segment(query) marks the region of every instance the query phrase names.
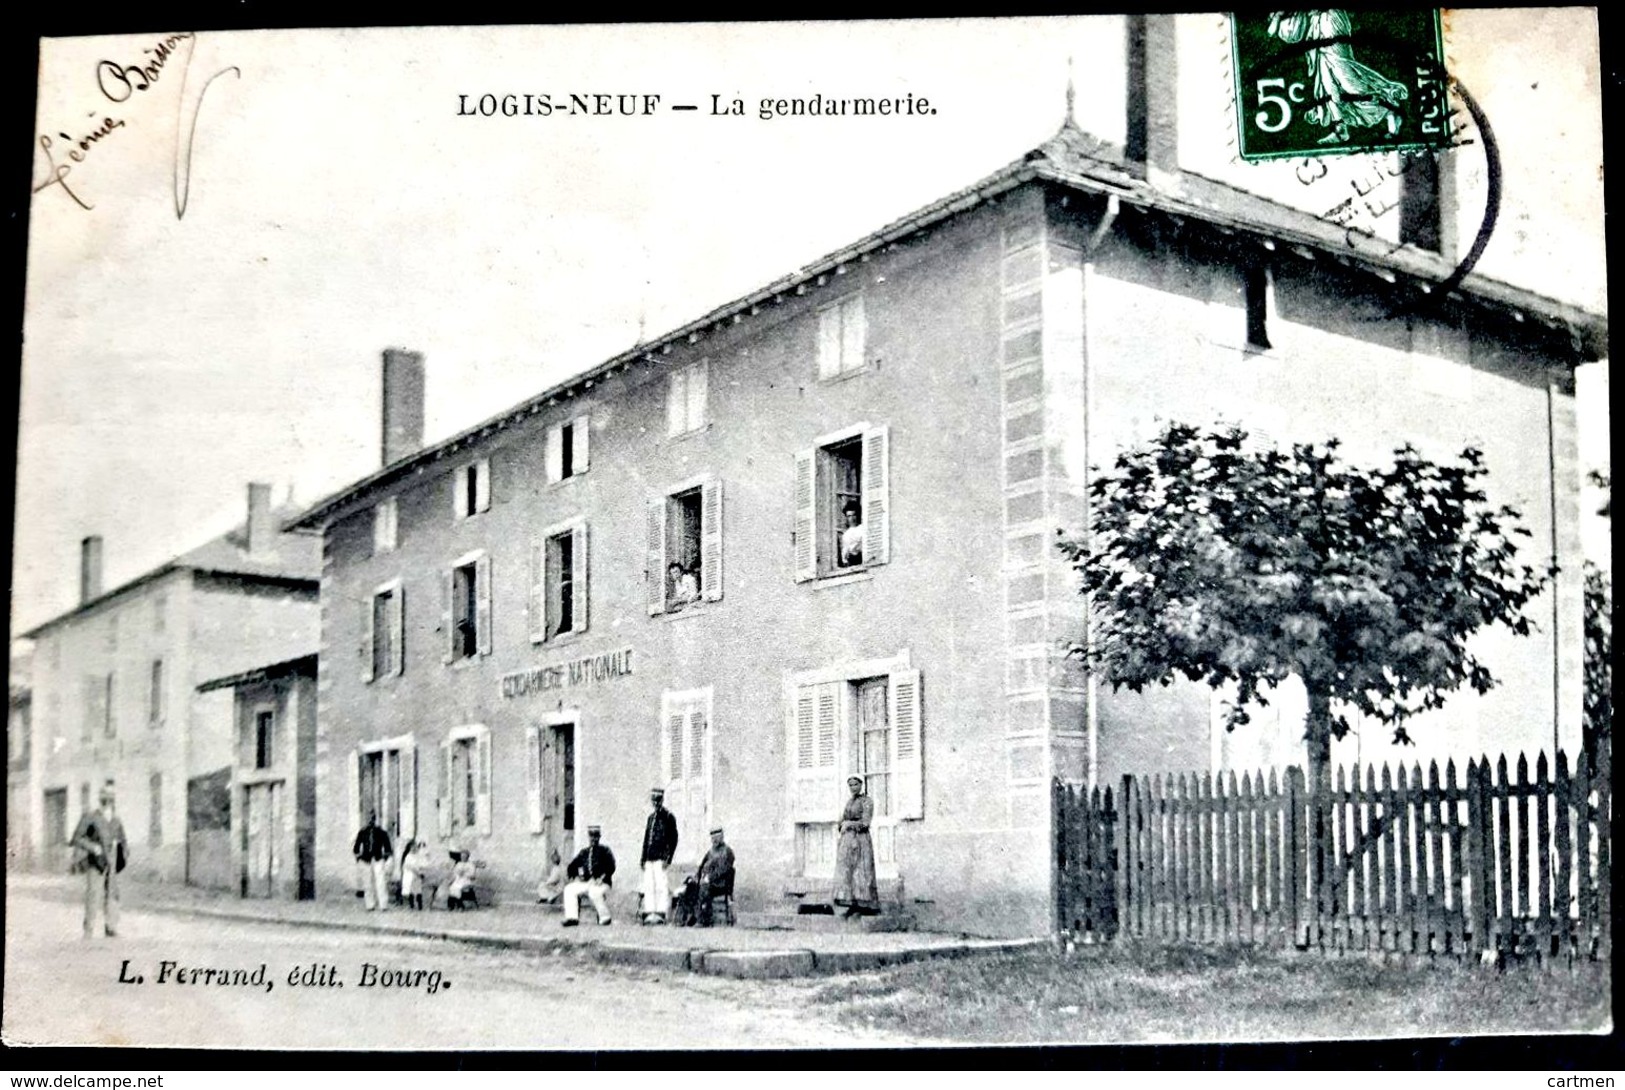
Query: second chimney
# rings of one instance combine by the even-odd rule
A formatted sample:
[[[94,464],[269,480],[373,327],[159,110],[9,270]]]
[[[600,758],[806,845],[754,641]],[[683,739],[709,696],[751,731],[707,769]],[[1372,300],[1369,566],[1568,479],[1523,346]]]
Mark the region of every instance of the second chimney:
[[[271,484],[255,482],[248,485],[247,551],[251,555],[262,555],[274,551],[274,542],[276,531],[271,512]]]
[[[386,349],[383,354],[382,391],[382,463],[388,466],[422,448],[424,425],[424,359],[422,353],[399,349]]]
[[[1175,15],[1145,13],[1126,15],[1126,105],[1127,109],[1124,157],[1129,172],[1154,183],[1175,184],[1178,170],[1177,81]]]
[[[1400,179],[1400,214],[1399,241],[1438,253],[1451,260],[1456,260],[1458,247],[1456,219],[1456,185],[1454,157],[1449,149],[1438,149],[1432,153],[1417,154],[1406,160]]]
[[[83,538],[81,544],[81,604],[87,603],[102,595],[102,581],[103,541],[100,536],[93,535]]]

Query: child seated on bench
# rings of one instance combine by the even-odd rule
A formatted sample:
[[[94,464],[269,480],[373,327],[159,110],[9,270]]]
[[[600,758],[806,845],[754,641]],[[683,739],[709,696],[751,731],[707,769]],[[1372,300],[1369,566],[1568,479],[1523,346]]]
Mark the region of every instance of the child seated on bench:
[[[476,867],[466,850],[452,853],[455,860],[446,892],[447,910],[459,910],[476,908],[478,904],[474,888],[476,877]]]

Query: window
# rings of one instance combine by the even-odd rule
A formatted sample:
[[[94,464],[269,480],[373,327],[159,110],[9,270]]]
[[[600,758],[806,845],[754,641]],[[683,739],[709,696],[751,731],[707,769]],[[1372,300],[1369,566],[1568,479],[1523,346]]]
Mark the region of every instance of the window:
[[[718,601],[723,595],[723,506],[722,481],[712,478],[700,478],[688,482],[649,502],[647,510],[647,539],[646,576],[649,614],[676,612],[700,602]]]
[[[163,659],[152,660],[150,671],[148,715],[149,727],[158,728],[163,723],[165,697]]]
[[[589,586],[588,551],[588,533],[585,523],[578,521],[552,528],[532,544],[529,600],[531,640],[536,643],[587,630]]]
[[[115,675],[112,671],[105,675],[101,708],[103,715],[104,735],[108,738],[116,737],[117,729],[115,691]]]
[[[370,813],[375,815],[380,826],[388,832],[399,850],[401,836],[415,837],[417,833],[417,748],[409,735],[365,744],[352,754],[350,775],[354,828],[359,829]]]
[[[676,816],[680,835],[688,835],[687,847],[695,859],[703,852],[703,833],[712,825],[712,735],[711,726],[712,688],[666,693],[662,695],[660,754],[666,807]]]
[[[443,574],[442,629],[447,639],[444,661],[448,663],[489,654],[491,650],[491,573],[490,558],[481,552],[463,558]]]
[[[84,717],[82,725],[81,740],[87,742],[92,741],[98,731],[108,738],[116,736],[116,721],[114,707],[115,678],[113,673],[87,675],[83,680]]]
[[[438,809],[440,835],[444,837],[462,831],[489,835],[491,831],[491,751],[489,730],[482,726],[456,728],[441,746],[441,783]]]
[[[577,721],[574,713],[556,713],[543,716],[542,724],[527,726],[525,735],[527,804],[531,832],[547,834],[547,847],[559,850],[566,858],[573,849],[576,825],[575,759],[574,743]]]
[[[704,360],[670,374],[668,393],[668,436],[676,436],[703,428],[707,422],[708,361]]]
[[[268,707],[254,709],[253,718],[253,735],[254,769],[264,770],[272,767],[274,758],[273,745],[275,722],[275,710]]]
[[[855,294],[818,311],[819,335],[818,355],[819,377],[825,379],[860,370],[865,366],[865,324],[862,294]]]
[[[149,821],[148,842],[150,847],[162,846],[162,773],[155,771],[149,775]]]
[[[906,666],[902,659],[807,675],[791,688],[789,713],[794,771],[793,805],[795,820],[800,823],[837,822],[848,798],[846,779],[861,775],[874,802],[876,818],[914,819],[923,817],[922,723],[919,672]]]
[[[396,550],[398,542],[398,510],[396,497],[390,497],[379,502],[373,509],[373,551],[375,555]]]
[[[821,441],[819,445],[795,455],[795,569],[797,582],[857,571],[889,561],[889,429],[884,426],[861,426]]]
[[[547,432],[545,457],[548,483],[556,483],[570,479],[587,471],[589,464],[589,418],[583,415],[566,422],[552,426]]]
[[[458,469],[453,475],[454,510],[456,518],[460,520],[490,510],[490,480],[489,461],[483,459]]]
[[[371,597],[362,602],[362,634],[360,651],[363,682],[371,682],[379,678],[402,675],[404,668],[404,589],[399,580],[394,580],[375,589]]]
[[[1257,349],[1271,349],[1268,333],[1268,321],[1273,287],[1268,269],[1263,264],[1248,265],[1244,271],[1244,286],[1246,321],[1246,342],[1249,347]]]

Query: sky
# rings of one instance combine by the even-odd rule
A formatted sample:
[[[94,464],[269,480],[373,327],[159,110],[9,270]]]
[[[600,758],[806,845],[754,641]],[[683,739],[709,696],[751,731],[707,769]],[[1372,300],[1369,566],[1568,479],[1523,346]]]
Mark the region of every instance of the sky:
[[[12,603],[13,632],[39,623],[76,604],[79,539],[97,533],[106,539],[106,586],[132,578],[242,521],[247,482],[272,481],[278,501],[313,502],[378,467],[380,351],[396,345],[426,353],[428,442],[443,438],[612,355],[723,304],[1001,167],[1051,136],[1063,119],[1070,72],[1079,126],[1115,143],[1124,137],[1123,19],[1085,17],[901,22],[293,30],[42,40],[36,142],[26,291]],[[1582,9],[1453,11],[1446,30],[1448,67],[1486,111],[1501,149],[1505,205],[1478,271],[1601,313],[1605,308],[1599,59],[1594,12]],[[1305,187],[1290,161],[1251,165],[1237,159],[1228,25],[1221,15],[1178,16],[1179,155],[1182,166],[1321,213],[1343,199],[1368,157],[1337,161],[1328,177]],[[758,117],[762,98],[923,96],[935,113],[885,117]],[[649,116],[523,116],[525,94],[563,102],[571,93],[661,97]],[[1582,439],[1587,465],[1606,465],[1606,366],[1584,369]],[[1459,148],[1460,230],[1470,240],[1484,211],[1485,163],[1476,147]],[[150,64],[172,48],[143,90],[99,63]],[[478,115],[484,94],[516,95],[520,116]],[[742,100],[746,116],[714,115],[711,97]]]

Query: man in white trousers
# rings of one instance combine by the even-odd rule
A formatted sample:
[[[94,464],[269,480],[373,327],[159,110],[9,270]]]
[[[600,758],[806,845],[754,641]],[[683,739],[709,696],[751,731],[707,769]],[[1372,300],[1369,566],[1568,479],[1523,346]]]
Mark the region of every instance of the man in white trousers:
[[[578,927],[580,899],[584,894],[591,901],[601,926],[613,923],[607,901],[616,865],[613,853],[608,847],[600,844],[601,828],[592,824],[588,829],[589,844],[573,858],[566,871],[567,883],[564,887],[562,895],[564,917],[562,927]]]
[[[652,811],[647,820],[640,862],[643,873],[642,894],[643,923],[665,923],[670,911],[670,896],[667,872],[675,853],[678,841],[678,832],[675,817],[663,805],[664,790],[657,787],[650,790]]]

